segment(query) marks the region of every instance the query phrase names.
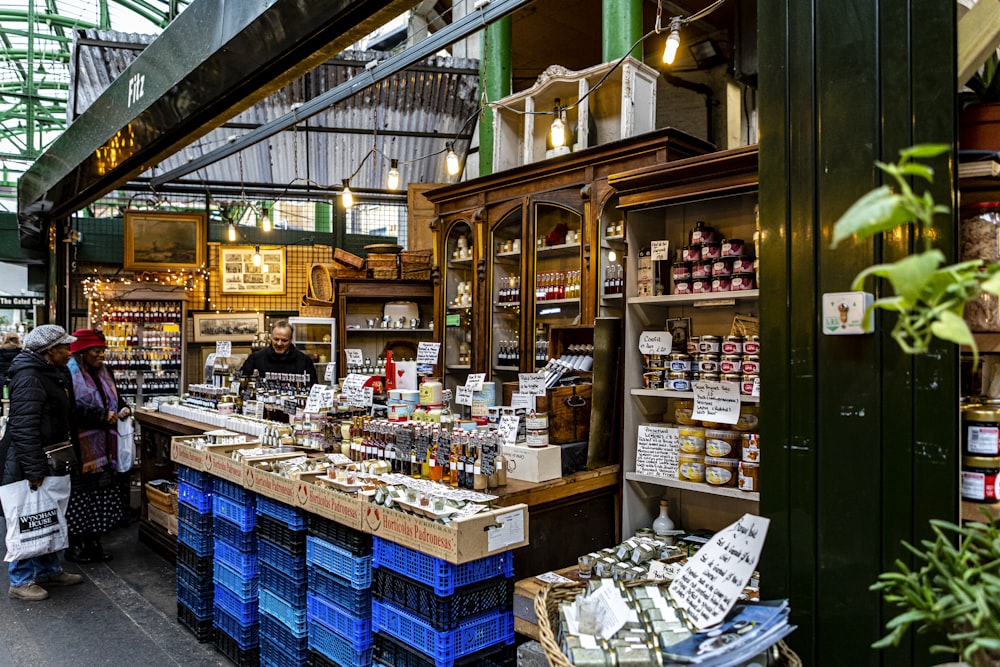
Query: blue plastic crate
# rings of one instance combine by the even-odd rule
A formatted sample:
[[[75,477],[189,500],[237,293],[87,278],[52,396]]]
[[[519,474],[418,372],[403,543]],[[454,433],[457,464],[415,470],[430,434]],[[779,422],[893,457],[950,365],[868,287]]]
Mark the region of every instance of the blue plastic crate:
[[[215,557],[216,561],[221,561],[247,579],[254,577],[259,573],[258,564],[258,557],[256,552],[247,552],[239,550],[223,540],[214,540]]]
[[[299,557],[294,557],[287,551],[280,547],[266,540],[261,540],[259,544],[259,557],[260,561],[265,562],[294,577],[304,577],[306,573],[306,559],[304,555]]]
[[[372,594],[381,600],[391,602],[425,620],[436,630],[449,630],[458,626],[463,620],[489,611],[513,609],[514,578],[497,577],[481,582],[457,588],[451,595],[445,596],[436,595],[431,587],[419,583],[388,568],[376,568],[373,575]]]
[[[259,661],[260,667],[302,667],[308,664],[307,650],[294,655],[283,650],[275,644],[265,643],[262,637]]]
[[[260,496],[257,501],[257,513],[266,516],[276,519],[282,522],[289,528],[293,530],[305,530],[308,524],[306,514],[303,510],[285,504],[266,497]]]
[[[259,647],[259,633],[260,627],[259,618],[250,623],[245,623],[236,618],[219,605],[215,605],[213,609],[213,626],[223,632],[237,644],[243,650]]]
[[[254,531],[256,515],[253,502],[243,503],[235,501],[217,493],[212,498],[212,508],[217,523],[220,518],[228,521],[237,526],[244,532]]]
[[[200,531],[195,529],[188,524],[184,523],[178,523],[178,532],[177,537],[178,541],[190,547],[198,556],[210,556],[213,552],[213,533],[209,531]]]
[[[250,625],[259,622],[259,604],[256,595],[248,600],[241,599],[238,594],[221,584],[215,583],[215,607],[221,609],[230,615],[242,625]]]
[[[204,618],[211,615],[214,601],[214,586],[212,591],[205,592],[190,588],[182,584],[178,584],[176,589],[177,593],[177,602],[188,608],[196,616]]]
[[[176,467],[178,481],[183,482],[204,491],[211,492],[213,483],[213,476],[208,473],[196,470],[187,466],[180,465]]]
[[[182,481],[178,483],[178,500],[189,505],[198,511],[204,513],[208,513],[212,512],[213,493],[211,489],[205,490],[201,489],[195,486]]]
[[[455,588],[497,577],[513,577],[513,552],[504,552],[458,565],[446,561],[380,538],[375,537],[373,543],[373,567],[386,567],[418,582],[433,587],[437,595],[451,595]]]
[[[214,579],[215,583],[225,586],[228,590],[234,593],[242,600],[247,601],[255,599],[258,593],[259,581],[258,577],[254,576],[250,577],[244,577],[238,572],[222,562],[217,560],[214,565]]]
[[[294,557],[304,557],[306,548],[306,531],[299,529],[291,529],[283,522],[267,515],[258,514],[256,531],[261,540],[267,540],[289,552]]]
[[[370,617],[372,593],[371,588],[355,589],[346,581],[321,568],[310,567],[308,575],[308,590],[330,601],[349,612],[359,617]]]
[[[408,645],[403,645],[399,640],[382,633],[375,634],[373,649],[373,666],[378,667],[437,667],[436,662],[428,656]],[[492,646],[457,660],[456,664],[471,667],[516,667],[516,650],[515,643],[498,646]],[[340,667],[323,663],[311,667]]]
[[[372,663],[372,648],[358,648],[346,639],[337,634],[323,624],[316,622],[309,622],[309,648],[342,667],[370,667]]]
[[[214,628],[214,640],[213,644],[216,650],[220,652],[224,655],[237,667],[259,667],[260,663],[259,648],[259,640],[255,640],[246,648],[242,648],[236,639],[233,638],[218,628]]]
[[[306,609],[304,605],[298,606],[280,599],[276,594],[266,589],[261,589],[259,596],[259,604],[260,612],[268,614],[282,623],[295,635],[303,636],[307,634],[306,617]]]
[[[317,537],[307,536],[307,563],[325,569],[347,581],[354,588],[367,588],[371,586],[372,568],[372,556],[355,556],[350,552]]]
[[[176,581],[178,585],[183,585],[200,593],[210,594],[213,589],[213,577],[212,573],[205,575],[199,574],[179,562],[176,567]]]
[[[239,504],[252,504],[255,496],[254,492],[246,489],[241,485],[221,478],[214,478],[213,490],[216,495],[221,495]]]
[[[184,502],[178,502],[178,523],[186,525],[195,530],[205,532],[211,532],[213,527],[213,515],[209,512],[207,513],[199,512],[195,507]]]
[[[308,627],[296,631],[286,625],[277,618],[262,610],[260,615],[262,633],[267,635],[269,640],[276,642],[283,646],[289,647],[297,651],[308,649]]]
[[[311,513],[307,516],[309,525],[308,532],[309,534],[346,549],[354,555],[370,555],[372,551],[372,535],[350,528],[331,520]]]
[[[372,643],[372,619],[368,617],[359,617],[349,613],[321,596],[310,593],[307,596],[308,620],[321,623],[349,641],[358,649],[368,649]]]
[[[258,540],[256,533],[252,530],[246,531],[242,530],[235,524],[225,520],[215,522],[213,533],[216,539],[220,539],[225,541],[229,544],[244,552],[252,552],[257,550]]]
[[[307,585],[306,577],[290,577],[266,562],[260,561],[259,568],[260,588],[269,590],[290,603],[305,608]]]
[[[451,667],[456,660],[492,646],[511,643],[514,639],[514,614],[509,611],[502,612],[492,611],[465,620],[456,629],[445,631],[436,631],[425,621],[389,603],[374,599],[372,605],[372,627],[374,632],[381,632],[395,638],[432,658],[438,667]]]

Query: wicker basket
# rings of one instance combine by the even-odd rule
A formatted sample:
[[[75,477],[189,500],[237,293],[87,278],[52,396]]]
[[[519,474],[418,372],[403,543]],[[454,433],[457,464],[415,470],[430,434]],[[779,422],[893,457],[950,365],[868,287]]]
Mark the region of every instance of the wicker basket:
[[[308,296],[321,301],[332,302],[333,298],[332,276],[329,267],[324,264],[313,264],[310,269],[308,288]]]
[[[426,249],[428,250],[411,250],[403,251],[399,252],[400,264],[430,264],[432,256],[432,250]]]
[[[394,280],[399,278],[399,271],[397,267],[393,267],[391,268],[374,268],[370,270],[371,277],[376,280]]]
[[[334,302],[315,299],[307,295],[303,296],[299,308],[299,315],[302,317],[313,317],[328,318],[332,316]]]
[[[552,628],[558,624],[559,607],[561,603],[571,601],[586,589],[586,583],[572,583],[550,584],[542,589],[537,595],[534,602],[534,609],[539,630],[539,640],[550,667],[573,667],[566,655],[561,651]],[[777,664],[783,667],[802,667],[801,659],[781,640],[777,645],[779,661]],[[657,585],[664,582],[644,580],[624,583],[626,587]]]
[[[364,259],[347,251],[337,247],[334,251],[334,260],[343,265],[355,269],[364,269]]]
[[[398,256],[394,254],[370,253],[366,261],[366,267],[369,269],[377,269],[396,268],[398,265]]]
[[[407,269],[404,265],[400,270],[400,278],[406,280],[430,280],[431,276],[431,269],[429,268],[412,270],[414,269]]]

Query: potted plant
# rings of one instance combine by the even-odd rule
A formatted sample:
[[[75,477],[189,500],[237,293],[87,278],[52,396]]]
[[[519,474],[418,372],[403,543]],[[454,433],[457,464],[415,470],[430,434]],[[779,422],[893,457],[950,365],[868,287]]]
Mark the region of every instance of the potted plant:
[[[962,150],[979,150],[1000,151],[1000,76],[998,76],[998,54],[994,52],[966,84],[967,90],[958,94],[961,107],[959,126],[959,145]]]
[[[945,265],[945,254],[931,246],[933,216],[950,212],[947,207],[936,205],[930,192],[916,193],[909,182],[933,181],[933,170],[919,160],[937,157],[950,149],[944,145],[921,145],[902,150],[898,163],[877,165],[894,179],[896,188],[884,185],[861,197],[834,225],[833,246],[852,236],[865,238],[903,226],[913,225],[915,235],[923,241],[923,250],[891,263],[869,267],[858,275],[851,289],[859,290],[870,275],[888,280],[895,294],[877,299],[872,307],[897,313],[892,335],[904,351],[914,354],[925,353],[934,338],[969,346],[978,360],[978,353],[972,334],[963,317],[966,304],[986,292],[1000,295],[1000,265],[983,265],[981,259]],[[881,592],[886,601],[901,611],[885,625],[889,633],[873,645],[874,649],[896,645],[911,627],[918,632],[941,632],[947,642],[933,646],[931,652],[953,652],[971,665],[1000,665],[1000,529],[989,522],[960,526],[936,519],[930,523],[936,539],[922,541],[918,547],[902,542],[914,558],[914,568],[899,559],[894,570],[882,574],[871,588]]]

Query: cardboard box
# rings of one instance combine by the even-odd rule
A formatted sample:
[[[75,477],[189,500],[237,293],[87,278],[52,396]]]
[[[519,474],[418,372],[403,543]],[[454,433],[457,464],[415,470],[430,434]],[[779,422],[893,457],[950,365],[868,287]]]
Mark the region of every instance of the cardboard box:
[[[183,465],[199,471],[204,471],[205,457],[205,450],[197,448],[188,443],[197,440],[203,440],[203,436],[174,436],[171,440],[171,460],[178,465]]]
[[[364,531],[379,537],[455,564],[460,564],[527,545],[528,541],[528,511],[526,505],[520,504],[456,519],[447,525],[399,511],[368,503],[364,511]]]
[[[316,483],[317,478],[324,475],[320,473],[305,473],[297,480],[296,493],[296,505],[307,511],[331,520],[354,530],[362,530],[364,511],[369,503],[364,499],[354,494],[348,494]]]
[[[145,486],[146,497],[148,502],[148,506],[154,507],[168,514],[177,514],[178,494],[176,488],[167,493],[159,490],[147,482]]]
[[[162,510],[151,504],[147,505],[147,517],[149,521],[166,529],[169,534],[176,535],[178,531],[178,518],[176,514],[171,514]]]
[[[240,449],[252,449],[260,446],[259,441],[251,441],[241,444],[217,445],[205,446],[204,471],[212,475],[233,483],[242,485],[245,473],[245,466],[243,462],[232,458],[232,451]]]
[[[562,451],[559,446],[553,445],[537,448],[532,448],[521,445],[504,445],[504,453],[508,461],[508,478],[537,483],[562,477]]]

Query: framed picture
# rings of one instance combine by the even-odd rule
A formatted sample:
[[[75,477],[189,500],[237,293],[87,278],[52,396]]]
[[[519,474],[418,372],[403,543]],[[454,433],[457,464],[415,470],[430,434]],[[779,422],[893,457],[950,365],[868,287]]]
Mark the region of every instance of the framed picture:
[[[207,241],[206,216],[202,213],[181,212],[129,211],[124,213],[124,240],[125,248],[123,266],[125,270],[145,270],[160,271],[184,269],[195,270],[202,268],[205,264]]]
[[[255,312],[235,313],[197,312],[192,314],[194,327],[193,336],[194,342],[215,342],[219,341],[252,342],[258,334],[264,331],[264,314]]]
[[[671,334],[672,338],[671,346],[674,351],[683,352],[687,352],[687,343],[691,336],[691,318],[671,318],[666,320],[666,330]]]
[[[260,263],[254,262],[254,256],[259,250],[253,246],[221,246],[220,251],[220,278],[222,282],[222,294],[243,294],[272,295],[285,293],[285,247],[259,247]]]

